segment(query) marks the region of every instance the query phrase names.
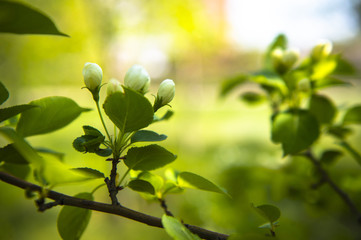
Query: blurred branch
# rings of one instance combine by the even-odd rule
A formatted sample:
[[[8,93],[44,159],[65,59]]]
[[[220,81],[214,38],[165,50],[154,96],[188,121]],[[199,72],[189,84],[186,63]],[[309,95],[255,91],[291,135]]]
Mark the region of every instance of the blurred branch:
[[[361,214],[356,206],[348,195],[347,193],[346,193],[341,189],[337,185],[330,177],[327,171],[323,168],[321,164],[312,153],[309,149],[308,151],[303,154],[303,155],[311,161],[321,176],[321,178],[319,184],[312,185],[314,189],[315,188],[323,184],[323,183],[327,183],[339,196],[345,203],[349,208],[352,214],[354,214],[357,218],[358,221],[361,225]]]
[[[116,215],[120,216],[139,222],[149,225],[154,227],[163,228],[160,218],[155,217],[118,205],[114,205],[91,201],[69,196],[58,192],[49,190],[47,196],[47,198],[54,200],[58,204],[71,206],[83,208],[97,211]],[[42,191],[42,187],[38,185],[34,184],[18,178],[7,173],[0,171],[0,180],[7,183],[20,188],[40,192]],[[204,229],[197,226],[190,225],[186,224],[190,231],[191,231],[199,236],[203,239],[210,240],[225,240],[229,237],[228,235],[215,232]]]

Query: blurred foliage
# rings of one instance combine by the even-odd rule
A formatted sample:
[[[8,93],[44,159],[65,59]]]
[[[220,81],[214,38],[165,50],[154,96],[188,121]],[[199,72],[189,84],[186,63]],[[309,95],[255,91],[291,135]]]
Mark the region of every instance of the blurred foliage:
[[[187,169],[213,180],[228,191],[232,199],[223,196],[189,191],[181,196],[169,196],[167,203],[171,211],[188,223],[227,233],[239,232],[246,239],[262,239],[267,232],[257,227],[265,221],[255,213],[250,204],[258,205],[268,203],[278,206],[282,212],[277,233],[279,239],[359,239],[359,227],[349,216],[349,211],[326,185],[315,191],[310,186],[316,182],[311,164],[302,158],[282,159],[280,150],[269,142],[269,110],[263,105],[250,109],[232,100],[217,101],[218,85],[217,79],[245,71],[257,69],[259,65],[259,54],[240,52],[228,43],[222,16],[217,15],[217,8],[202,1],[147,1],[143,0],[127,1],[123,0],[61,1],[30,0],[26,2],[44,11],[56,22],[59,29],[68,34],[70,38],[35,36],[20,37],[10,34],[0,34],[0,71],[4,82],[12,94],[7,104],[23,104],[42,97],[53,95],[67,96],[74,99],[82,106],[92,107],[86,91],[81,92],[82,82],[81,69],[86,61],[96,62],[103,66],[106,79],[124,76],[125,70],[134,63],[144,64],[156,82],[168,75],[177,82],[177,92],[173,107],[177,114],[168,122],[171,128],[166,145],[180,158],[171,166],[181,170]],[[57,236],[55,222],[59,209],[53,209],[42,214],[37,213],[32,201],[25,200],[23,191],[0,182],[0,190],[3,194],[0,200],[0,230],[2,239],[47,239],[51,236]],[[163,230],[153,228],[114,216],[93,212],[93,217],[82,239],[170,239]],[[91,125],[100,128],[95,111],[82,115],[75,123],[49,137],[32,137],[29,141],[35,146],[42,146],[66,153],[65,160],[68,164],[96,167],[104,172],[109,172],[109,166],[94,155],[89,159],[72,149],[71,143],[74,138],[82,134],[78,126],[94,121]],[[361,182],[359,166],[348,155],[332,163],[331,175],[360,207],[361,204]],[[121,201],[129,207],[159,216],[163,213],[157,205],[147,203],[136,194],[129,191],[119,194]],[[328,90],[336,97],[338,106],[359,101],[360,84],[353,80],[354,90]],[[71,185],[55,189],[70,194],[94,189],[92,184],[85,184],[76,187]],[[96,192],[95,197],[96,201],[108,201],[108,194],[104,189]],[[158,122],[152,129],[162,133],[164,126]],[[359,145],[360,132],[351,139]],[[254,86],[248,84],[246,90],[254,90]],[[326,146],[331,140],[323,142]]]

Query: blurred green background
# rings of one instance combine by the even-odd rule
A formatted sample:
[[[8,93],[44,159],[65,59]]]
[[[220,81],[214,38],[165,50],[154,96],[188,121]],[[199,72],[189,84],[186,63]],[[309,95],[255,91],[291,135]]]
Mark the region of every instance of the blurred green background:
[[[233,198],[229,199],[220,195],[189,190],[183,194],[168,196],[167,203],[171,211],[187,223],[230,234],[237,232],[252,240],[255,235],[264,235],[267,231],[257,228],[264,221],[251,209],[250,204],[273,204],[281,208],[282,214],[277,234],[282,239],[360,239],[361,230],[349,213],[347,207],[327,185],[313,191],[309,186],[315,182],[312,165],[303,159],[282,158],[281,148],[270,141],[269,110],[266,104],[251,108],[238,100],[238,94],[255,87],[247,85],[227,99],[220,99],[219,92],[222,80],[235,74],[259,69],[262,61],[262,53],[277,34],[283,31],[290,39],[290,46],[301,48],[301,54],[306,54],[319,38],[328,38],[335,42],[335,52],[341,52],[360,69],[361,65],[361,43],[359,33],[360,1],[271,1],[255,1],[217,0],[128,1],[122,0],[66,0],[60,1],[28,0],[27,3],[41,10],[51,17],[61,31],[71,36],[70,38],[44,35],[21,35],[0,34],[0,67],[1,79],[12,94],[5,106],[23,103],[46,96],[58,95],[70,97],[83,107],[95,108],[88,91],[84,90],[81,71],[85,62],[96,62],[103,68],[105,82],[114,77],[122,81],[127,69],[134,64],[141,64],[147,69],[152,79],[151,93],[155,94],[159,83],[166,78],[172,78],[176,84],[176,96],[171,105],[176,114],[168,121],[152,125],[150,129],[166,134],[169,138],[161,144],[179,156],[170,167],[183,171],[190,171],[206,177],[229,191]],[[25,199],[23,191],[0,182],[0,239],[60,239],[56,228],[57,208],[41,213],[37,212],[33,201]],[[110,163],[95,155],[81,154],[72,148],[72,141],[82,133],[81,125],[90,125],[102,129],[96,111],[84,114],[69,126],[52,134],[28,138],[33,146],[42,146],[66,153],[65,162],[74,166],[87,166],[109,173]],[[119,217],[93,212],[93,216],[82,239],[170,239],[163,230],[154,228]],[[330,168],[331,175],[359,206],[361,205],[361,182],[360,167],[347,155]],[[361,101],[361,85],[356,77],[349,80],[354,86],[330,89],[325,92],[336,101],[338,106],[349,105]],[[157,203],[146,202],[136,193],[127,189],[119,193],[119,201],[127,207],[161,217],[162,211]],[[86,184],[62,186],[54,189],[69,194],[74,194],[81,191],[91,191],[98,182],[91,182]],[[103,188],[95,194],[95,200],[109,202],[107,190]],[[359,129],[352,138],[355,149],[361,149]],[[326,140],[323,144],[334,144]]]

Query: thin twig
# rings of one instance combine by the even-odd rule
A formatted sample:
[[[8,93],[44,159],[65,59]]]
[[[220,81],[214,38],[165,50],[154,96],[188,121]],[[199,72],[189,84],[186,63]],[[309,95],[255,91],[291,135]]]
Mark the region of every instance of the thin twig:
[[[166,215],[170,216],[174,216],[168,209],[168,207],[164,199],[157,199],[160,201],[161,205],[161,206],[163,209]]]
[[[97,211],[116,215],[120,216],[155,227],[163,228],[160,218],[155,217],[118,205],[114,205],[91,201],[69,196],[58,192],[49,190],[46,197],[53,200],[65,205],[83,208]],[[42,187],[39,186],[13,176],[7,173],[0,171],[0,180],[7,183],[20,188],[40,192],[42,191]],[[188,229],[203,239],[210,240],[226,240],[229,236],[225,234],[220,233],[211,231],[195,226],[191,225],[187,225]]]
[[[339,196],[345,203],[349,208],[351,213],[355,215],[356,216],[359,223],[361,224],[361,214],[360,212],[354,203],[348,195],[348,194],[343,191],[330,177],[327,171],[323,168],[321,164],[315,157],[310,150],[304,153],[305,158],[306,157],[311,161],[321,176],[321,182],[327,183]]]

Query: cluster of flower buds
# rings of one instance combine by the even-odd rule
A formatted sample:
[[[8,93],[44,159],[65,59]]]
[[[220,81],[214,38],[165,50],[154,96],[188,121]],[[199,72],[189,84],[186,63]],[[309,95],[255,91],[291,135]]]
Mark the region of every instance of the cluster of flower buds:
[[[327,40],[322,40],[312,49],[311,54],[311,56],[312,60],[317,61],[319,61],[326,58],[331,54],[333,46],[331,42]]]
[[[298,49],[288,49],[284,50],[280,48],[276,48],[276,49],[272,51],[272,59],[273,65],[275,69],[279,74],[283,74],[285,73],[293,67],[298,60],[300,55]]]
[[[142,66],[138,65],[133,65],[127,72],[124,79],[124,86],[140,93],[145,94],[149,90],[150,82],[150,77],[148,73]],[[92,94],[95,101],[99,101],[99,91],[100,91],[103,74],[102,70],[99,65],[95,63],[91,63],[87,62],[83,69],[84,82],[87,88]],[[173,80],[167,79],[160,84],[156,98],[154,104],[154,112],[160,108],[170,103],[174,97],[175,93],[175,85]],[[111,79],[108,84],[107,89],[107,95],[110,95],[116,92],[123,92],[123,90],[120,82],[115,79]]]

